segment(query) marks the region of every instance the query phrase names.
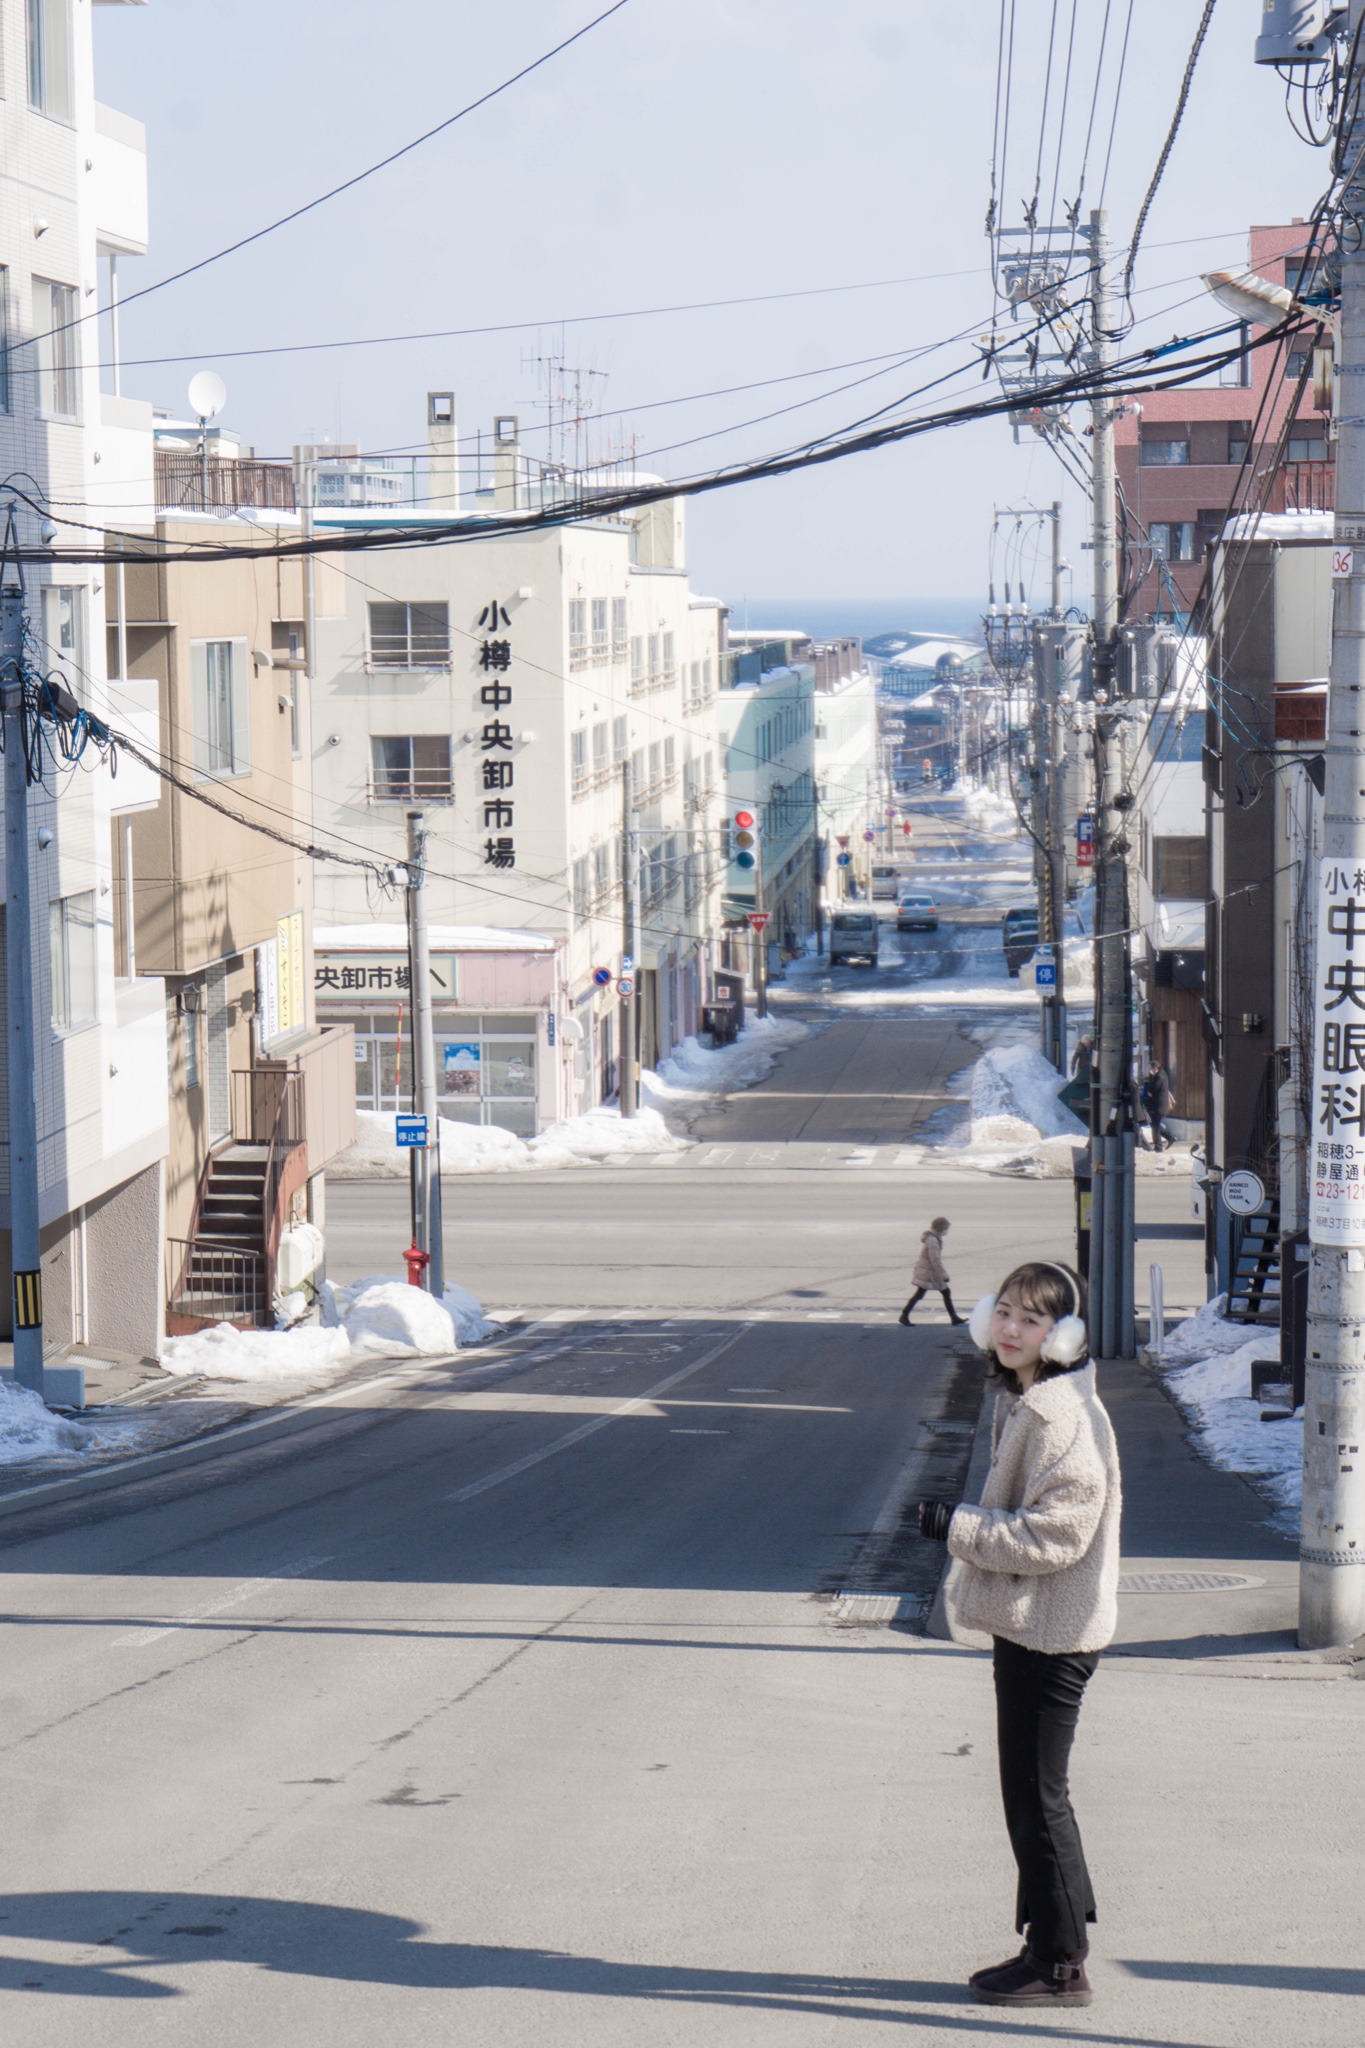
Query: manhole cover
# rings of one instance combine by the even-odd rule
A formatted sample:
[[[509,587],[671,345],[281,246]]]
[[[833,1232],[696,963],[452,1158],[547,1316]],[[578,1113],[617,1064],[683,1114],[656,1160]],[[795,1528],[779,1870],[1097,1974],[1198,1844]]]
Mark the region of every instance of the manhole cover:
[[[1258,1587],[1266,1584],[1262,1578],[1226,1573],[1172,1571],[1121,1575],[1117,1584],[1119,1594],[1132,1594],[1221,1592]]]

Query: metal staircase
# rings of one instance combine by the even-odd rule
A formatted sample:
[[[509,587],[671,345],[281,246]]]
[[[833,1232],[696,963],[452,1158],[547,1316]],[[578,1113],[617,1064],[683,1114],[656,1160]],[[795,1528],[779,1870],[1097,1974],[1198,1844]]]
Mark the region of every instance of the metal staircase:
[[[1287,1049],[1279,1048],[1266,1061],[1242,1163],[1258,1175],[1266,1189],[1266,1198],[1259,1210],[1250,1216],[1230,1215],[1227,1317],[1231,1320],[1277,1327],[1280,1321],[1281,1267],[1278,1127],[1278,1092],[1289,1071]]]

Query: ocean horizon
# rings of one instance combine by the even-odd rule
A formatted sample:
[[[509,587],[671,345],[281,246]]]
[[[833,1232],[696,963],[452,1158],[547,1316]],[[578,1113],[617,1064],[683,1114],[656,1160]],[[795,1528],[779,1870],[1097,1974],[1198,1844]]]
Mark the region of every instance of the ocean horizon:
[[[854,635],[865,640],[895,630],[938,633],[980,642],[985,601],[972,598],[768,598],[742,597],[729,599],[731,627],[764,630],[796,628],[819,640]]]

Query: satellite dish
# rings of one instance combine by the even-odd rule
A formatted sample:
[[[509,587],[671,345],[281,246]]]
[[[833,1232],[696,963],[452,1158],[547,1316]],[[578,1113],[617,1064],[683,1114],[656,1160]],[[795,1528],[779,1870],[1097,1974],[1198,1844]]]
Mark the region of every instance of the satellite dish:
[[[226,388],[222,380],[215,372],[201,371],[192,378],[188,387],[188,401],[196,417],[204,421],[217,415],[226,403]]]

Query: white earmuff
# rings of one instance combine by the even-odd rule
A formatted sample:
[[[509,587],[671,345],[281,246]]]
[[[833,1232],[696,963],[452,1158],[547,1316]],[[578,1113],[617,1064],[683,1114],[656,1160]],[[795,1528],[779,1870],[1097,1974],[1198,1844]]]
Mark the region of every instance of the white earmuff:
[[[1050,1363],[1074,1365],[1084,1358],[1088,1349],[1088,1339],[1085,1323],[1077,1314],[1070,1314],[1060,1319],[1049,1333],[1041,1348],[1041,1357]]]
[[[989,1350],[990,1323],[997,1297],[993,1293],[982,1297],[971,1311],[968,1321],[969,1333],[973,1342],[982,1351]]]

